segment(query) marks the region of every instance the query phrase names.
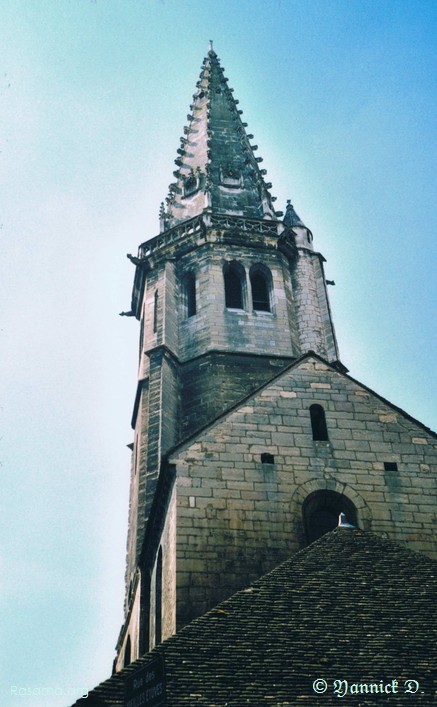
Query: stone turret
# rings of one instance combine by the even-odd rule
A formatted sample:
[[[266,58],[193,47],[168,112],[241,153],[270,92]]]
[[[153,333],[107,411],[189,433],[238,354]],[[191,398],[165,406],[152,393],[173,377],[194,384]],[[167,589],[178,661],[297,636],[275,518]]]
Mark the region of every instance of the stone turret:
[[[299,332],[299,344],[302,352],[313,350],[329,360],[334,361],[338,359],[339,355],[326,287],[326,282],[323,264],[325,260],[323,256],[313,248],[313,236],[311,232],[304,224],[288,200],[286,211],[283,223],[293,231],[297,253],[297,257],[291,269],[297,323]]]

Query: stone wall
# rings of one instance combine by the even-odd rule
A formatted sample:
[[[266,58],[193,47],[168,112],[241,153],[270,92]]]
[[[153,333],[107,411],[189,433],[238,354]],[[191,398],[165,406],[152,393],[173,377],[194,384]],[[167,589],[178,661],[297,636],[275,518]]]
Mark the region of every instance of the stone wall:
[[[180,417],[181,423],[180,435],[182,439],[195,431],[272,378],[289,363],[292,359],[232,354],[233,353],[212,352],[183,364],[180,369],[181,413]]]
[[[177,467],[177,621],[178,627],[215,605],[222,599],[271,569],[305,544],[301,505],[312,492],[320,490],[336,491],[349,499],[355,506],[360,527],[405,543],[411,549],[437,557],[435,536],[437,473],[437,439],[435,435],[349,377],[331,368],[316,358],[308,357],[288,370],[257,394],[178,451],[171,460]],[[315,403],[325,409],[329,440],[325,442],[313,440],[308,406]],[[261,463],[262,453],[273,454],[274,464]],[[386,471],[384,463],[397,463],[397,471]]]

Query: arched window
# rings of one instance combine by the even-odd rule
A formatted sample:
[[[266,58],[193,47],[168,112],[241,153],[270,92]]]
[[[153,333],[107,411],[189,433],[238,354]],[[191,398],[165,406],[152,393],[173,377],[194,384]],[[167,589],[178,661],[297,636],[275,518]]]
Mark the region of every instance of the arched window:
[[[270,312],[271,310],[270,292],[271,288],[271,275],[267,268],[256,266],[251,269],[250,276],[253,310]]]
[[[310,412],[311,424],[312,430],[313,440],[318,441],[328,441],[328,435],[325,414],[324,410],[322,406],[317,404],[314,404],[309,407]]]
[[[325,490],[321,490],[310,494],[305,500],[303,506],[303,518],[306,537],[308,544],[313,542],[326,533],[332,531],[338,524],[338,520],[340,513],[345,513],[348,522],[353,525],[357,525],[355,505],[348,498],[337,492]]]
[[[187,273],[183,280],[183,298],[184,314],[185,318],[189,318],[195,315],[197,310],[196,303],[196,284],[195,275],[192,273]]]
[[[130,636],[128,636],[125,647],[124,652],[124,658],[123,667],[124,667],[128,666],[131,662],[131,641]]]
[[[161,643],[162,639],[162,548],[160,548],[158,554],[155,584],[155,645]]]
[[[239,263],[226,263],[223,269],[225,296],[225,307],[233,309],[244,309],[245,287],[245,272],[243,267]]]

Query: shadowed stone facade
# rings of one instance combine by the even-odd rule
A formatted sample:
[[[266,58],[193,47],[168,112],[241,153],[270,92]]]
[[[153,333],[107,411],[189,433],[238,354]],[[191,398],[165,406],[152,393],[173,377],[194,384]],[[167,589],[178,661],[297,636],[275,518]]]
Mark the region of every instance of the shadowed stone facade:
[[[410,548],[436,557],[434,541],[437,435],[346,374],[339,357],[327,294],[322,255],[313,249],[313,236],[288,202],[285,215],[273,209],[274,200],[249,135],[215,52],[211,48],[203,64],[176,162],[175,180],[160,214],[161,234],[141,245],[136,257],[128,256],[136,267],[131,312],[140,322],[140,353],[138,386],[132,422],[134,430],[127,553],[125,619],[117,646],[116,670],[135,659],[234,592],[243,588],[334,526],[339,512],[344,510],[357,526],[408,544]]]

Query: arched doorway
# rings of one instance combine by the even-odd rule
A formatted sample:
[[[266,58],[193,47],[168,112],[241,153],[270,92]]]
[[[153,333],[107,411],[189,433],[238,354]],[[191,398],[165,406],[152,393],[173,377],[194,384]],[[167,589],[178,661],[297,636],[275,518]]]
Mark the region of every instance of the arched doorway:
[[[328,490],[321,490],[311,493],[305,500],[302,508],[304,528],[307,544],[312,543],[326,533],[332,531],[338,524],[338,518],[341,512],[345,513],[348,522],[353,525],[357,525],[357,518],[356,509],[353,503],[345,496],[337,492]]]

